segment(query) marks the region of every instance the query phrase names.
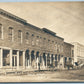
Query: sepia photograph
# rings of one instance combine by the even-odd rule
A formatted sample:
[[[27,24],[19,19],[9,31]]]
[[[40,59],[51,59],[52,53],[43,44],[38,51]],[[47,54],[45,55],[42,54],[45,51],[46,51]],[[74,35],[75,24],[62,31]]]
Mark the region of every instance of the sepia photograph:
[[[54,82],[84,82],[84,3],[83,1],[81,2],[0,2],[0,82],[25,82],[49,82],[47,83]]]

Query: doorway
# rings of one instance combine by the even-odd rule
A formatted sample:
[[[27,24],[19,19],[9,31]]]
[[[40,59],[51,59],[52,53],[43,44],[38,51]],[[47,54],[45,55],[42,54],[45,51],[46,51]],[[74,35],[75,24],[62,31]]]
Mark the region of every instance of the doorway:
[[[17,66],[17,50],[13,50],[12,61],[12,66],[15,67]]]
[[[12,66],[15,67],[17,66],[17,55],[13,55],[12,58]]]

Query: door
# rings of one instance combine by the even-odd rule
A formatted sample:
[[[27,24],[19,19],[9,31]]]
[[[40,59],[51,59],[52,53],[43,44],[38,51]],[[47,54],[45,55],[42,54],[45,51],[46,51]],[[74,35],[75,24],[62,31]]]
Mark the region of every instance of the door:
[[[12,57],[12,66],[15,67],[17,66],[17,57],[18,56],[14,55]]]

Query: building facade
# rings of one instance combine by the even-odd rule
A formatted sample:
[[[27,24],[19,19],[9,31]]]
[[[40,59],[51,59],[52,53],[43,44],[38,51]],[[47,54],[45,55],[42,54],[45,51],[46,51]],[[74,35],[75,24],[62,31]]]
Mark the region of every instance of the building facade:
[[[73,65],[74,63],[74,45],[73,45],[69,43],[64,42],[64,50],[63,48],[64,52],[64,66],[65,68],[67,64],[69,64]]]
[[[41,29],[28,23],[25,20],[18,17],[5,11],[1,9],[0,10],[0,68],[4,68],[25,69],[38,69],[40,65],[40,69],[46,69],[51,66],[59,68],[63,68],[64,66],[64,54],[63,49],[64,43],[64,39],[56,35],[56,33],[45,28],[43,28]]]
[[[83,63],[84,65],[84,45],[81,44],[76,42],[71,43],[74,45],[74,64],[78,63],[81,64]]]

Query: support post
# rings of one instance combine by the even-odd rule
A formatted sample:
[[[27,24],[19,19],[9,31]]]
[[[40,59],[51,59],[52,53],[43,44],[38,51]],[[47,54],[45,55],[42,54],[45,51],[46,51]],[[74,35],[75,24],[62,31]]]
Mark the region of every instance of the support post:
[[[55,63],[56,59],[55,61],[55,55],[53,55],[54,61],[54,65],[55,67]]]
[[[12,48],[10,51],[10,66],[12,69]]]
[[[42,61],[43,65],[42,65],[44,69],[45,67],[45,62],[43,57],[42,55]]]
[[[25,69],[25,51],[23,51],[23,69]]]
[[[34,56],[35,64],[35,69],[36,67],[36,52],[34,52]]]
[[[47,66],[47,54],[45,54],[46,58],[46,68]]]
[[[31,68],[31,50],[29,53],[29,65]]]
[[[0,52],[0,59],[1,57],[0,61],[0,65],[2,69],[3,65],[3,49],[1,47]]]
[[[17,69],[19,69],[19,51],[17,51]]]
[[[50,64],[52,64],[51,53],[50,55]]]

